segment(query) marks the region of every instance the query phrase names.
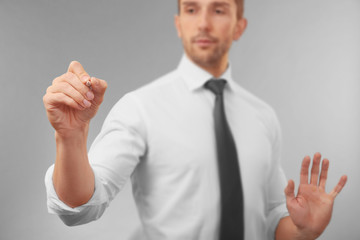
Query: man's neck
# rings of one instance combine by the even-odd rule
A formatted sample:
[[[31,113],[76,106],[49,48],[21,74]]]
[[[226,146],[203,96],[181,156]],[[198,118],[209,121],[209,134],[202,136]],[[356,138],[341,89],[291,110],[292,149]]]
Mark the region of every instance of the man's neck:
[[[204,64],[195,62],[193,59],[188,56],[187,56],[192,62],[201,68],[209,73],[214,77],[217,78],[221,76],[226,70],[228,66],[228,60],[227,56],[225,56],[217,62]]]
[[[225,63],[220,65],[206,66],[198,66],[202,68],[216,78],[220,77],[225,72],[227,68],[228,64],[226,61]]]

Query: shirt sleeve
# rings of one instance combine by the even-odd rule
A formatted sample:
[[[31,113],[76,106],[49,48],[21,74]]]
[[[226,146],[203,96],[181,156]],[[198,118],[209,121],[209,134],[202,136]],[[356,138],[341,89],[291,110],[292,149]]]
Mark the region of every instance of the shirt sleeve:
[[[124,186],[127,181],[146,151],[146,136],[145,127],[139,102],[133,94],[127,94],[115,104],[106,119],[100,133],[93,142],[88,154],[89,160],[95,176],[95,190],[91,199],[85,204],[75,208],[69,207],[59,199],[53,186],[52,178],[53,170],[53,165],[48,170],[45,177],[45,182],[47,193],[47,204],[49,213],[57,214],[63,221],[67,225],[75,225],[84,224],[97,219],[101,216],[111,201]]]
[[[283,170],[281,166],[281,141],[282,143],[280,125],[276,116],[274,112],[272,112],[273,125],[272,129],[273,137],[272,162],[268,177],[269,181],[267,187],[267,224],[268,228],[267,235],[268,239],[274,239],[276,229],[281,218],[285,217],[289,215],[287,209],[286,204],[286,200],[284,190],[287,184],[285,175]]]

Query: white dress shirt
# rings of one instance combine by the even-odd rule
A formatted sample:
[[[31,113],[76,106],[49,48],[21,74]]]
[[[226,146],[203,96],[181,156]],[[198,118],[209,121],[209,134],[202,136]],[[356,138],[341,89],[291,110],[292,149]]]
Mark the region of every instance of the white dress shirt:
[[[59,200],[53,187],[52,181],[53,165],[47,172],[45,180],[47,189],[48,205],[49,212],[58,214],[67,225],[83,224],[99,218],[114,197],[124,186],[127,180],[131,178],[134,196],[142,224],[141,236],[135,239],[158,240],[217,240],[219,231],[220,199],[219,182],[213,114],[215,95],[203,87],[206,81],[212,78],[210,74],[193,63],[184,55],[176,70],[137,90],[127,94],[116,103],[107,117],[101,131],[90,148],[89,159],[95,175],[95,193],[88,203],[75,208],[71,208]],[[272,108],[242,88],[232,79],[230,66],[221,78],[228,80],[224,92],[224,99],[226,115],[236,143],[243,187],[245,214],[245,239],[250,240],[273,239],[275,230],[280,219],[288,215],[283,190],[286,185],[286,180],[280,164],[280,144],[281,140],[279,123]]]

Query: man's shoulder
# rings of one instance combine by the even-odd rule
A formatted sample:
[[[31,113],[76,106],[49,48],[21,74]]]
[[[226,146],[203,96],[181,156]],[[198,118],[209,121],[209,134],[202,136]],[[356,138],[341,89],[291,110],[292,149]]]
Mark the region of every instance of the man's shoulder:
[[[136,114],[137,116],[141,115],[144,110],[151,111],[155,109],[159,106],[164,102],[164,98],[172,94],[174,84],[176,85],[177,82],[181,82],[180,78],[175,69],[154,80],[136,89],[125,94],[115,103],[110,112],[109,115],[113,117],[123,119],[127,117],[133,118]]]
[[[237,84],[234,89],[237,97],[237,101],[243,103],[242,106],[246,108],[251,113],[259,119],[274,137],[280,129],[280,125],[278,117],[273,107],[268,103],[248,90]]]
[[[164,92],[169,91],[174,88],[174,85],[178,84],[180,80],[180,76],[177,72],[177,70],[173,70],[173,71],[167,73],[154,80],[153,80],[146,84],[131,92],[131,94],[144,97],[148,95],[158,94],[160,92]]]
[[[238,100],[243,102],[250,107],[258,111],[264,112],[272,112],[273,115],[274,113],[274,111],[271,105],[265,101],[260,97],[236,83],[234,86],[234,89],[237,97],[242,98]]]
[[[121,105],[123,108],[142,109],[147,111],[151,111],[171,102],[174,101],[174,95],[177,90],[183,85],[183,80],[182,82],[181,77],[178,73],[177,70],[173,70],[146,84],[134,90],[127,93],[119,99],[117,103],[115,104],[115,108],[119,108]]]

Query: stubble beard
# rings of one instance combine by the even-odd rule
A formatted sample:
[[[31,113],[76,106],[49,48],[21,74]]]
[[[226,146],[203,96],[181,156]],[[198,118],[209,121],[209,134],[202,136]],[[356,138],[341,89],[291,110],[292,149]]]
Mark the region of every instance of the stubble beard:
[[[202,49],[197,47],[194,43],[194,42],[196,38],[192,38],[190,42],[185,42],[187,41],[183,40],[183,46],[186,53],[193,62],[202,67],[208,68],[217,67],[220,65],[223,59],[228,52],[230,47],[227,41],[222,42],[216,45],[215,45],[213,49]],[[217,43],[218,43],[218,39],[213,39]]]

